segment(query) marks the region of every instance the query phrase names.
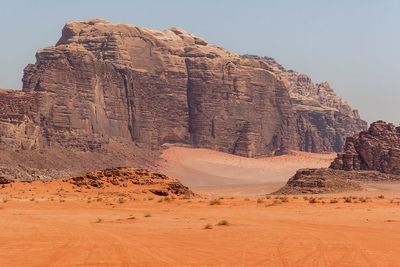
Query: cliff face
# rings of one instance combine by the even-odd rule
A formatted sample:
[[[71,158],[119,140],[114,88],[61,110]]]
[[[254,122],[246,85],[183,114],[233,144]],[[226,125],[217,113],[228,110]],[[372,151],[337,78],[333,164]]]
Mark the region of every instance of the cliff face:
[[[270,70],[282,79],[285,83],[288,89],[296,122],[296,130],[299,137],[298,144],[300,150],[311,152],[329,152],[334,151],[339,152],[343,149],[346,137],[358,132],[367,128],[367,123],[361,120],[357,110],[353,110],[344,99],[338,97],[328,83],[324,82],[319,84],[314,84],[309,76],[304,74],[300,74],[292,70],[287,70],[275,61],[274,58],[245,55],[246,58],[252,58],[264,61],[270,66]]]
[[[40,50],[36,54],[37,62],[25,68],[22,93],[5,91],[0,94],[0,103],[11,103],[0,108],[0,133],[2,149],[15,151],[51,148],[58,145],[73,151],[101,151],[114,139],[121,143],[132,142],[157,150],[164,144],[175,143],[207,148],[249,157],[268,156],[285,153],[290,149],[316,152],[341,151],[344,136],[363,129],[367,124],[341,99],[337,97],[327,84],[314,85],[308,77],[285,70],[269,59],[238,55],[207,42],[178,28],[173,28],[162,32],[123,24],[115,24],[99,19],[67,23],[57,44]]]
[[[349,171],[354,170],[375,170],[383,173],[400,175],[400,127],[396,127],[392,124],[381,121],[373,122],[367,131],[363,131],[358,134],[346,139],[346,144],[343,153],[338,153],[337,157],[331,165],[331,169],[345,170]]]
[[[288,180],[287,184],[276,192],[276,194],[322,193],[328,193],[361,190],[364,186],[366,182],[389,182],[400,181],[400,127],[395,127],[393,124],[382,121],[378,121],[371,124],[367,131],[362,131],[354,136],[346,138],[344,152],[339,153],[329,168],[313,169],[304,169],[298,170],[296,174]]]

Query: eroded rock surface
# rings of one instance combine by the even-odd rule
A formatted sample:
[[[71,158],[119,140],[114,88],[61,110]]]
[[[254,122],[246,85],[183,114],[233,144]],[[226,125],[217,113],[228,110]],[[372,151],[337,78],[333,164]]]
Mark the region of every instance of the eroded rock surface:
[[[112,168],[99,171],[91,172],[81,175],[65,179],[62,181],[67,182],[79,187],[90,188],[103,188],[116,186],[123,187],[129,187],[133,185],[141,188],[145,192],[149,191],[157,195],[168,196],[169,194],[190,196],[194,195],[192,191],[176,179],[168,177],[165,175],[149,171],[150,170],[135,168]]]
[[[337,170],[329,168],[322,168],[318,169],[299,169],[294,176],[289,179],[286,185],[273,194],[312,194],[333,193],[355,191],[361,191],[364,187],[365,183],[374,182],[391,182],[400,181],[400,175],[387,174],[376,171],[361,170],[357,171],[353,171]]]
[[[367,131],[363,131],[352,137],[347,138],[343,154],[339,152],[337,157],[331,165],[331,169],[348,170],[374,170],[385,173],[392,174],[396,174],[400,175],[400,127],[396,127],[392,124],[381,121],[373,122]]]
[[[290,149],[317,152],[340,151],[343,143],[343,136],[362,130],[366,125],[353,110],[341,99],[337,97],[327,84],[315,85],[306,76],[285,70],[271,59],[248,56],[241,56],[214,45],[179,28],[158,31],[124,24],[114,24],[98,18],[85,21],[76,21],[66,24],[62,31],[62,37],[55,45],[39,50],[36,55],[37,63],[28,65],[24,70],[23,91],[0,91],[0,146],[3,151],[22,153],[28,151],[65,150],[77,153],[77,158],[81,158],[82,153],[96,153],[100,159],[108,156],[115,142],[128,148],[133,143],[145,150],[159,151],[163,146],[172,143],[212,149],[248,157],[272,156],[287,153]],[[122,155],[121,159],[113,161],[114,166],[126,165],[126,161]],[[52,166],[36,163],[32,165],[41,168],[52,168]],[[24,165],[36,159],[19,162]],[[141,154],[135,149],[135,155]]]
[[[395,127],[393,124],[382,121],[378,121],[371,124],[367,131],[363,131],[353,136],[346,139],[344,152],[338,154],[329,168],[299,170],[278,193],[322,193],[337,192],[361,189],[361,182],[387,182],[400,181],[400,127]]]

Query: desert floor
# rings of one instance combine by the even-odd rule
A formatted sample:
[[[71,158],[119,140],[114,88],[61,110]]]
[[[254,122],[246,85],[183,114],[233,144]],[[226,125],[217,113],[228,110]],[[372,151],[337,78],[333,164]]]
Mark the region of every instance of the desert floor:
[[[362,202],[354,198],[351,203],[345,203],[343,198],[337,203],[330,203],[331,197],[324,197],[313,203],[300,197],[277,198],[255,197],[225,197],[215,200],[210,198],[172,199],[159,202],[159,198],[124,199],[122,204],[118,198],[103,198],[87,195],[78,200],[65,195],[62,199],[24,198],[10,199],[0,204],[0,266],[205,266],[400,266],[400,199],[379,198],[374,197]],[[225,219],[228,225],[217,225]],[[205,229],[208,224],[211,229]]]
[[[58,182],[15,183],[0,189],[0,266],[400,266],[400,184],[371,184],[366,191],[332,195],[304,196],[266,196],[264,192],[272,192],[283,179],[279,176],[276,180],[265,178],[260,174],[249,184],[240,179],[241,175],[232,172],[232,178],[240,181],[233,185],[223,184],[227,181],[199,185],[200,173],[213,172],[223,174],[216,165],[214,170],[207,168],[198,170],[186,179],[193,182],[197,196],[190,198],[168,198],[123,192],[126,188],[106,189],[78,189],[69,184]],[[301,158],[297,154],[281,158],[278,165],[284,168],[283,172],[294,172],[292,165],[301,164]],[[327,165],[325,156],[303,154],[304,165],[318,165],[314,161]],[[260,163],[252,163],[266,166],[277,173],[279,168],[267,160],[259,159]],[[223,169],[236,164],[229,161],[239,159],[230,156]],[[242,165],[249,173],[253,169]],[[186,164],[180,162],[179,169]],[[353,196],[345,200],[343,196]]]

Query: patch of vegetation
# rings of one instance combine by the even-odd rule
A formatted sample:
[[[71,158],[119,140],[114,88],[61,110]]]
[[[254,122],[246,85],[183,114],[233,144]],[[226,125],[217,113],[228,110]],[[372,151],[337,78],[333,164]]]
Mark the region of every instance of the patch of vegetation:
[[[308,196],[304,196],[303,199],[307,201],[308,200],[309,200]]]
[[[35,201],[35,198],[31,198],[30,201]]]
[[[96,223],[100,223],[104,221],[103,220],[102,218],[97,218]]]
[[[211,205],[220,205],[221,203],[220,199],[212,199],[214,200],[210,200],[209,203]]]
[[[384,199],[384,195],[380,195],[379,194],[378,199]]]
[[[218,222],[218,225],[223,226],[228,226],[229,224],[230,223],[226,220],[222,220]]]
[[[344,202],[347,203],[351,203],[352,202],[352,198],[350,197],[344,197]]]
[[[274,199],[273,202],[273,204],[282,204],[282,202],[278,199]]]
[[[124,198],[119,198],[118,201],[121,205],[122,204],[125,202]]]
[[[153,198],[155,197],[151,196],[146,199],[150,201],[153,200],[155,199]]]
[[[168,196],[163,199],[166,201],[170,201],[170,198]]]
[[[263,201],[263,199],[259,198],[257,199],[257,203],[262,203]]]
[[[151,217],[153,216],[149,213],[146,213],[145,212],[144,217],[149,218],[147,217]]]
[[[312,196],[309,200],[309,203],[315,204],[313,203],[319,203],[318,199],[313,197]]]
[[[211,224],[206,224],[204,227],[204,229],[212,229],[213,228]]]
[[[270,196],[266,196],[266,199],[270,199],[272,197]]]
[[[359,200],[361,202],[366,202],[366,199],[364,197],[360,197]]]
[[[288,197],[284,196],[286,197],[280,197],[281,202],[283,203],[284,202],[288,202]]]
[[[246,197],[244,200],[247,201],[251,200],[250,199]]]
[[[163,202],[163,198],[161,198],[156,202],[160,203]]]
[[[338,203],[338,200],[336,199],[332,199],[331,198],[330,203]]]
[[[298,197],[296,196],[291,197],[294,199],[298,199]]]

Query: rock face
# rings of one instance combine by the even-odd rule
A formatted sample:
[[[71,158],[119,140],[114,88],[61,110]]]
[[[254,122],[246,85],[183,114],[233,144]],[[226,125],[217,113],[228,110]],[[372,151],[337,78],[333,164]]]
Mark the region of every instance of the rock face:
[[[353,171],[337,170],[329,168],[322,168],[318,169],[299,169],[294,176],[289,179],[286,185],[273,194],[312,194],[333,193],[353,191],[358,191],[362,190],[366,182],[389,182],[400,181],[400,175],[387,174],[376,171],[369,171],[365,170]]]
[[[400,175],[400,127],[396,127],[392,124],[381,121],[373,122],[367,131],[363,131],[352,137],[347,138],[344,151],[343,153],[338,153],[337,157],[331,165],[331,169],[346,170],[375,170],[384,173]]]
[[[134,185],[140,187],[141,187],[143,193],[144,192],[148,191],[157,195],[168,196],[169,194],[191,196],[195,194],[191,190],[176,179],[168,177],[162,174],[152,172],[145,169],[133,168],[112,168],[99,171],[91,172],[81,175],[65,179],[62,181],[67,182],[79,187],[92,188],[103,188],[112,186],[127,187]]]
[[[77,152],[105,153],[110,143],[133,144],[157,151],[165,144],[182,144],[212,149],[248,157],[270,156],[286,153],[290,150],[299,150],[317,152],[341,151],[344,136],[362,130],[367,125],[342,99],[338,98],[327,84],[314,85],[307,76],[284,70],[273,59],[250,56],[241,56],[214,45],[179,28],[173,28],[161,32],[129,25],[115,24],[99,19],[93,19],[86,21],[69,22],[63,29],[61,38],[55,45],[39,50],[36,55],[36,63],[27,66],[24,71],[22,92],[0,91],[0,145],[2,150],[15,152],[61,148]]]
[[[361,182],[383,182],[400,181],[400,127],[395,127],[393,124],[382,121],[378,121],[371,124],[368,130],[347,138],[346,141],[344,152],[338,154],[329,168],[299,170],[293,177],[289,179],[288,183],[276,193],[286,193],[290,194],[299,193],[322,193],[337,192],[360,189],[362,188]]]
[[[324,82],[319,84],[314,84],[309,76],[304,74],[300,74],[292,70],[287,70],[279,64],[272,58],[246,55],[245,58],[252,58],[264,61],[270,66],[270,70],[280,77],[287,85],[295,116],[297,134],[299,137],[298,141],[299,150],[311,152],[339,152],[343,150],[346,137],[358,132],[367,128],[367,123],[361,120],[357,110],[353,110],[344,99],[338,97],[328,83]]]

